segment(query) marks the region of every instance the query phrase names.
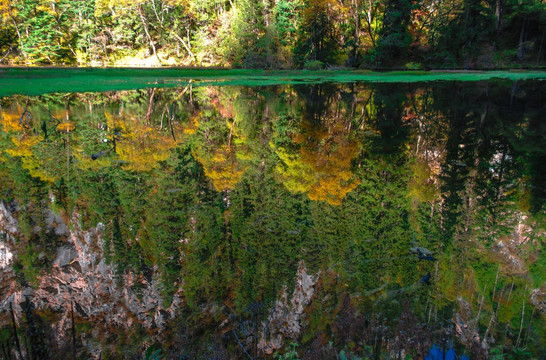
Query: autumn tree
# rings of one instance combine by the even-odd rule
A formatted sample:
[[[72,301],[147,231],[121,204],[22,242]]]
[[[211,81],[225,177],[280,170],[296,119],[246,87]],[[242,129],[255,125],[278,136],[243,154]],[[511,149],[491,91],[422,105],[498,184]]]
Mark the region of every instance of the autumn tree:
[[[20,42],[21,51],[31,60],[41,63],[73,62],[75,57],[73,42],[74,38],[70,32],[69,23],[74,17],[72,4],[67,0],[60,1],[59,3],[40,0],[33,0],[29,1],[15,2],[15,8],[17,12],[18,31],[20,34]]]
[[[301,68],[307,60],[335,64],[337,61],[337,52],[339,48],[338,30],[335,25],[339,18],[339,12],[341,9],[338,2],[331,0],[306,0],[304,4],[302,11],[298,40],[294,48],[294,58],[296,64]]]

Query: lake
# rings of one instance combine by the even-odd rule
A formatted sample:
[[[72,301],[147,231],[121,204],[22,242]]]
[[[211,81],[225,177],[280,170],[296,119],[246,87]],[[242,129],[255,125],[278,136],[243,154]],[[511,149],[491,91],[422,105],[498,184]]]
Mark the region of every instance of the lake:
[[[196,70],[0,69],[0,340],[3,358],[202,359],[268,358],[289,359],[422,359],[436,346],[473,358],[536,358],[545,352],[546,260],[542,252],[545,237],[546,159],[546,72],[441,73],[291,72]]]

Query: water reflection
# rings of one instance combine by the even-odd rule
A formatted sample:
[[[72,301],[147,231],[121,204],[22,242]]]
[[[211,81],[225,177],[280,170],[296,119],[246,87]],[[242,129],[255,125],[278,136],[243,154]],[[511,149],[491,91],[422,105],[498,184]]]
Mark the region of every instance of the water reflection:
[[[505,166],[514,159],[510,153],[524,147],[526,136],[535,136],[535,141],[541,141],[539,116],[541,95],[527,95],[523,85],[468,84],[464,85],[401,85],[396,84],[348,85],[319,84],[319,85],[249,89],[240,87],[213,87],[182,91],[169,89],[98,94],[58,94],[33,98],[25,97],[4,98],[2,104],[2,125],[5,141],[2,152],[20,160],[32,176],[51,182],[58,181],[72,167],[84,170],[120,165],[123,170],[144,172],[160,168],[178,146],[191,146],[193,155],[201,165],[217,191],[233,189],[250,167],[260,166],[266,158],[274,162],[278,181],[293,193],[305,193],[313,200],[326,201],[333,205],[340,205],[346,194],[355,189],[361,181],[351,171],[366,151],[385,156],[392,153],[404,152],[408,160],[416,161],[413,166],[418,178],[429,172],[428,183],[437,183],[442,166],[442,177],[454,178],[456,172],[466,175],[482,161],[491,163],[492,167]],[[541,204],[541,186],[532,186],[534,204]],[[65,172],[57,168],[66,150],[68,165]],[[537,178],[535,171],[529,168],[532,174],[528,180],[532,182]],[[531,155],[542,156],[540,149],[533,149]],[[488,152],[485,159],[479,154],[470,154],[477,151]]]
[[[292,338],[319,359],[344,351],[364,357],[403,350],[416,356],[426,356],[432,343],[453,339],[477,357],[496,349],[526,347],[537,353],[541,348],[541,302],[544,264],[539,250],[544,234],[545,169],[544,82],[485,82],[481,83],[367,84],[326,84],[261,87],[213,87],[147,90],[86,94],[54,94],[37,97],[15,96],[1,99],[0,165],[2,204],[2,247],[17,254],[2,273],[8,286],[0,304],[5,309],[22,304],[22,294],[41,294],[40,310],[68,316],[66,305],[52,289],[58,286],[64,270],[80,281],[78,288],[70,287],[72,299],[81,309],[77,320],[83,324],[101,323],[103,345],[113,340],[104,335],[108,326],[118,326],[125,335],[137,337],[136,328],[152,332],[154,341],[181,337],[179,324],[184,323],[186,334],[173,354],[202,357],[210,343],[234,357],[242,355],[242,347],[252,347],[256,357],[278,350]],[[111,309],[118,318],[99,313],[100,302],[123,303],[125,308]],[[521,316],[523,303],[536,308],[530,316]],[[95,286],[111,289],[99,295],[85,289]],[[78,330],[88,338],[99,338],[89,330]],[[522,339],[520,328],[534,328]],[[289,319],[283,324],[275,310]],[[11,215],[18,221],[9,227]]]

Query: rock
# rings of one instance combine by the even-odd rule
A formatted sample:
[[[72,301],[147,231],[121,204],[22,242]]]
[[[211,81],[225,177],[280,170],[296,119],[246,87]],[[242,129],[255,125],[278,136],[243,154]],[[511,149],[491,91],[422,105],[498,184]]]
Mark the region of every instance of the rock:
[[[540,238],[544,238],[544,233],[533,233],[534,226],[529,225],[527,216],[517,212],[513,216],[513,231],[509,236],[505,236],[497,240],[495,251],[504,259],[505,263],[503,267],[504,271],[517,275],[522,275],[528,272],[526,263],[519,255],[522,251],[530,242],[533,237]]]
[[[530,300],[531,302],[541,314],[544,317],[546,317],[546,292],[543,291],[545,290],[539,289],[533,289],[530,295]]]
[[[60,268],[69,264],[75,259],[78,257],[78,254],[74,248],[67,246],[62,246],[58,248],[57,249],[57,255],[55,260],[54,261],[54,265],[58,265]]]
[[[27,296],[32,301],[37,310],[49,310],[59,314],[59,318],[51,326],[57,338],[62,341],[70,334],[71,320],[71,305],[74,304],[74,310],[77,315],[92,320],[97,331],[121,327],[126,328],[128,323],[138,321],[145,329],[150,330],[155,327],[164,328],[168,320],[173,318],[177,307],[181,305],[181,288],[175,295],[171,306],[166,309],[161,306],[160,283],[155,268],[148,280],[142,276],[137,276],[127,271],[119,282],[116,267],[104,261],[102,232],[105,226],[99,223],[96,227],[85,231],[81,230],[79,216],[75,213],[70,221],[71,229],[63,222],[61,217],[49,212],[46,223],[47,230],[63,238],[63,245],[56,250],[56,257],[50,270],[42,272],[37,288],[26,287],[22,288],[18,287],[12,271],[1,265],[8,265],[14,256],[6,242],[0,242],[0,277],[1,283],[0,312],[7,312],[12,302],[17,319],[22,319],[22,310],[21,305]],[[3,202],[0,202],[0,230],[17,236],[21,233],[17,222]],[[131,288],[137,281],[140,289],[138,294]]]
[[[0,201],[0,231],[4,231],[6,233],[10,235],[16,235],[19,231],[18,222],[13,216],[11,212],[3,201]]]
[[[413,253],[420,253],[424,255],[432,255],[432,253],[431,251],[427,249],[422,247],[414,246],[415,247],[411,247],[410,250]]]
[[[263,352],[269,355],[282,348],[284,339],[298,340],[301,330],[300,321],[303,315],[305,307],[309,304],[314,294],[314,286],[319,276],[312,276],[308,274],[303,262],[301,262],[296,277],[296,285],[290,300],[288,298],[286,288],[284,288],[279,298],[276,302],[266,323],[262,324],[261,334],[258,346]]]
[[[452,320],[455,327],[455,335],[464,346],[468,349],[474,349],[474,352],[482,353],[487,356],[489,349],[489,339],[481,339],[477,329],[474,325],[473,316],[470,304],[461,297],[457,297],[457,301],[459,305],[459,310],[454,315]]]
[[[13,258],[13,254],[10,250],[10,249],[6,243],[0,241],[0,269],[4,269],[8,267],[11,262]]]
[[[48,232],[54,233],[57,236],[68,236],[69,230],[67,226],[61,217],[50,210],[48,210],[45,215],[45,222],[48,228]]]

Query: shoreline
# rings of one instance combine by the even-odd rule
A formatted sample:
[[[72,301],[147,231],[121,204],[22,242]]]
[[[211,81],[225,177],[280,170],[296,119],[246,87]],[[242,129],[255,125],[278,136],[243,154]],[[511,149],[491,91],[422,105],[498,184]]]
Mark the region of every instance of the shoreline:
[[[245,68],[214,66],[188,66],[178,65],[150,66],[122,65],[95,66],[91,65],[76,66],[68,65],[69,66],[61,65],[12,65],[0,64],[0,71],[14,69],[24,70],[41,69],[76,70],[95,69],[123,69],[146,70],[219,70],[267,71],[271,72],[280,71],[340,71],[363,72],[389,72],[394,71],[417,72],[460,72],[464,73],[475,72],[508,71],[546,71],[546,66],[526,67],[509,67],[487,68],[474,68],[470,69],[460,68],[423,68],[409,69],[401,67],[383,68],[364,68],[334,67],[321,69],[275,68],[270,69],[258,68]]]
[[[194,86],[265,86],[331,83],[349,83],[354,82],[369,83],[461,82],[466,81],[497,81],[541,80],[546,79],[546,70],[502,70],[488,71],[466,70],[434,70],[430,71],[416,70],[396,70],[383,72],[367,70],[272,70],[200,68],[52,68],[37,67],[35,68],[0,68],[0,96],[20,95],[39,95],[47,93],[86,92],[99,92],[129,90],[148,88],[169,88],[185,86],[191,83]]]

